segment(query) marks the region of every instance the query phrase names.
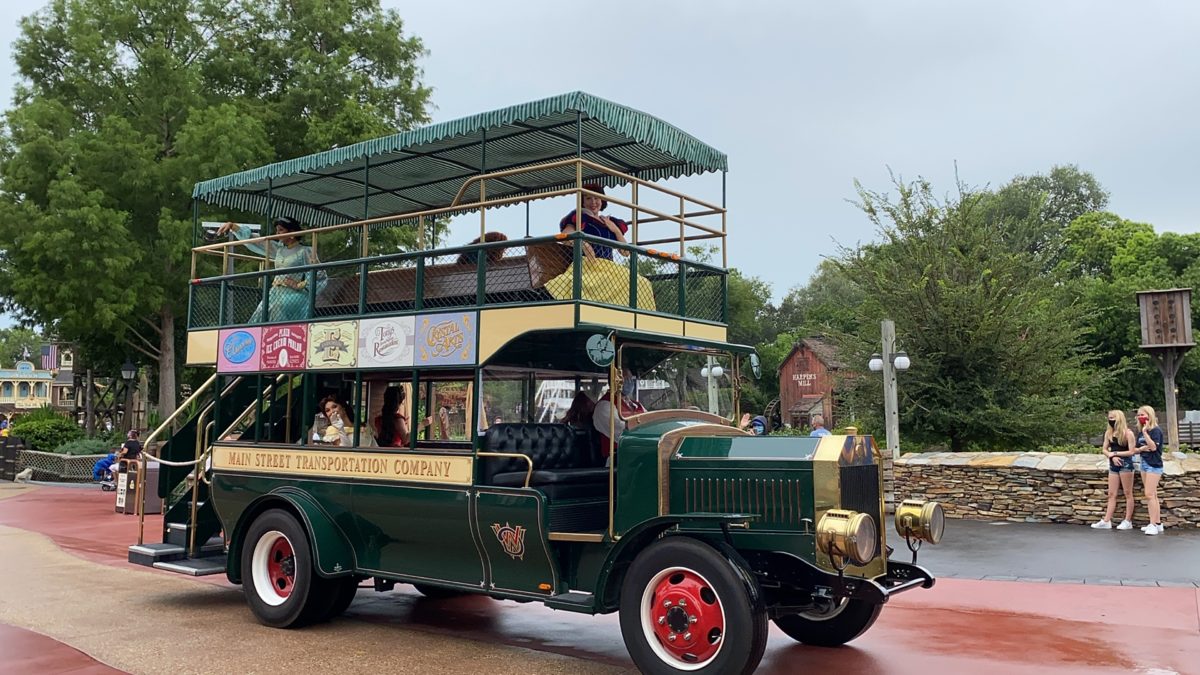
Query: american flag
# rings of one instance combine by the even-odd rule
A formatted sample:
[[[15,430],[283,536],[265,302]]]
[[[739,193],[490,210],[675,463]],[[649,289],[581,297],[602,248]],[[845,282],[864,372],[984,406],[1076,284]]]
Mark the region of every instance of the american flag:
[[[41,351],[41,370],[53,370],[58,368],[58,348],[56,344],[52,344],[42,346]]]

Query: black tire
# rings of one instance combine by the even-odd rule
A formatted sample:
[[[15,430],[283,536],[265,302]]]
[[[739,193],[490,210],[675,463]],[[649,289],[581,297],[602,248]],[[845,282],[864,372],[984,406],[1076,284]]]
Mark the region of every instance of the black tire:
[[[649,546],[634,560],[625,577],[620,594],[620,623],[624,641],[634,662],[641,672],[653,675],[677,675],[681,673],[744,675],[753,672],[761,660],[767,641],[767,620],[765,612],[753,607],[747,583],[732,563],[711,547],[697,540],[676,536],[660,540]]]
[[[456,598],[467,594],[464,592],[437,586],[424,584],[413,584],[414,588],[422,595],[431,600],[444,600]]]
[[[797,641],[808,645],[830,647],[840,646],[860,636],[870,628],[881,613],[883,605],[859,600],[847,600],[827,615],[809,613],[784,616],[774,619],[777,626],[785,633]]]
[[[261,624],[279,628],[291,628],[303,626],[318,618],[331,604],[329,586],[314,573],[307,533],[291,514],[279,509],[271,509],[258,516],[247,530],[241,555],[243,578],[243,590],[253,613]]]

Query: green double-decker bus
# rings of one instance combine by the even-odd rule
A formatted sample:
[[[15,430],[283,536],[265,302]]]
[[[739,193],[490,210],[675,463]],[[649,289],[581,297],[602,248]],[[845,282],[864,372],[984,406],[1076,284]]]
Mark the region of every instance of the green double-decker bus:
[[[892,594],[933,585],[932,575],[915,564],[915,548],[941,538],[944,517],[935,502],[905,501],[895,509],[896,530],[914,552],[913,563],[888,559],[881,453],[868,435],[758,436],[740,427],[739,386],[759,370],[753,348],[727,342],[725,155],[656,117],[578,91],[204,181],[194,187],[196,226],[186,362],[215,372],[147,444],[161,463],[159,493],[169,501],[161,541],[130,546],[130,561],[187,574],[223,573],[241,586],[259,622],[289,629],[338,617],[369,579],[379,592],[405,582],[431,598],[474,593],[591,614],[619,612],[622,637],[642,672],[749,673],[765,651],[768,620],[804,644],[841,645],[869,629]],[[664,186],[663,180],[720,175],[720,199],[702,200]],[[478,218],[478,238],[446,245],[446,222],[471,229]]]

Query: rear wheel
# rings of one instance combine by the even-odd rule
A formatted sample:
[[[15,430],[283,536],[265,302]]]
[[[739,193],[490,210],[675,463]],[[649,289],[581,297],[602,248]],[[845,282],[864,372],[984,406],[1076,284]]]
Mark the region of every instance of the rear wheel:
[[[830,647],[842,645],[858,637],[871,627],[881,613],[882,605],[858,600],[844,599],[824,612],[814,611],[780,617],[774,620],[777,626],[790,637],[804,644]]]
[[[295,518],[284,510],[272,509],[261,514],[248,528],[242,553],[242,567],[245,577],[243,589],[252,610],[258,620],[265,625],[281,628],[299,627],[319,617],[312,616],[329,606],[328,586],[314,574],[307,535]]]
[[[709,546],[699,541],[682,537],[671,537],[652,544],[635,559],[625,578],[620,597],[620,620],[623,637],[630,655],[641,672],[657,675],[685,672],[707,674],[748,674],[756,668],[764,652],[767,636],[766,614],[753,608],[749,591],[731,563]]]

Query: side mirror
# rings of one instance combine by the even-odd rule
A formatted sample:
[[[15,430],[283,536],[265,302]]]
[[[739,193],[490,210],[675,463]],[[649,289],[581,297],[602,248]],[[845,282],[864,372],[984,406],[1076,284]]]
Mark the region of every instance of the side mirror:
[[[751,353],[749,356],[749,360],[752,372],[756,380],[761,378],[761,362],[757,353]]]

